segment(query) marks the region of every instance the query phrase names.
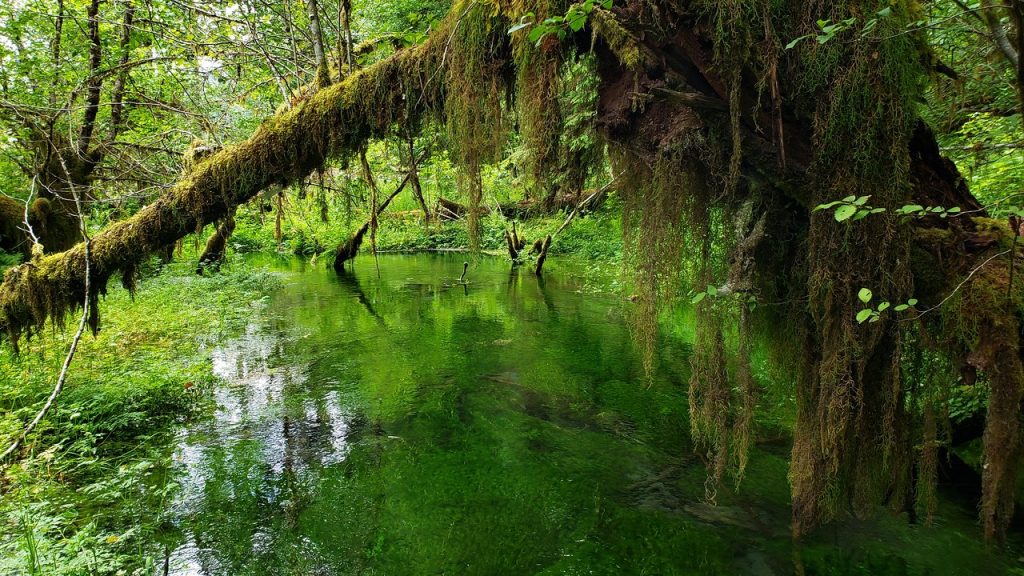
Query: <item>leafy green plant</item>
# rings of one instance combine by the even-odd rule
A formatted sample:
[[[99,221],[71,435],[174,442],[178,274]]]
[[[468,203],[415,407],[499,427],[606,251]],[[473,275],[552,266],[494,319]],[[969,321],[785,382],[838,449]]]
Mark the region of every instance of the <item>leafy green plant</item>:
[[[867,288],[861,288],[858,294],[858,299],[864,304],[868,306],[860,310],[856,316],[857,323],[872,322],[878,322],[881,318],[881,314],[890,308],[898,312],[903,312],[913,307],[918,303],[917,299],[912,298],[905,302],[897,305],[893,307],[889,301],[880,301],[872,307],[871,303],[874,297],[873,292]]]
[[[917,204],[911,204],[903,206],[896,210],[896,213],[905,216],[915,216],[919,217],[928,216],[938,216],[943,219],[961,212],[961,208],[955,206],[947,208],[938,206],[925,207]]]
[[[716,287],[712,285],[708,285],[706,289],[703,291],[692,293],[690,300],[692,304],[696,304],[701,302],[707,297],[714,297],[718,296],[718,291]]]
[[[980,381],[972,385],[961,384],[951,388],[947,404],[949,417],[952,423],[959,424],[985,411],[987,407],[990,389],[987,383]]]
[[[828,19],[820,19],[816,23],[820,31],[818,34],[809,34],[798,37],[788,43],[785,48],[789,50],[795,47],[803,41],[813,37],[820,44],[824,44],[832,40],[835,36],[853,28],[857,21],[856,17],[835,21]],[[892,14],[892,7],[885,7],[877,12],[875,17],[867,20],[859,35],[860,38],[865,37],[872,29],[876,27],[880,19],[886,18]]]
[[[558,15],[547,18],[540,22],[535,22],[536,13],[528,12],[522,16],[518,23],[509,28],[508,33],[512,34],[528,28],[527,40],[539,45],[544,38],[550,35],[556,35],[560,41],[570,32],[579,32],[585,25],[590,15],[596,8],[611,9],[613,0],[585,0],[569,7],[564,15]]]
[[[834,219],[839,222],[861,220],[869,215],[883,213],[888,210],[883,207],[874,207],[866,203],[870,200],[870,195],[861,196],[851,195],[842,199],[816,206],[813,211],[834,210]],[[941,218],[946,218],[961,213],[961,208],[956,206],[950,207],[933,206],[927,207],[916,204],[909,204],[896,209],[894,213],[908,217],[914,217],[937,216]]]
[[[848,221],[857,221],[871,214],[885,212],[886,208],[878,208],[868,205],[867,202],[870,198],[870,195],[862,196],[851,195],[839,200],[816,206],[813,211],[830,210],[834,209],[834,219],[839,222]]]

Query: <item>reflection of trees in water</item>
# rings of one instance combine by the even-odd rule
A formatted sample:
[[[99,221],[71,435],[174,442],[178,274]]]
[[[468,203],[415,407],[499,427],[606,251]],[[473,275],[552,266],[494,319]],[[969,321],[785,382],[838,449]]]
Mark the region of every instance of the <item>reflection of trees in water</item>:
[[[607,406],[607,379],[631,381],[638,370],[623,322],[609,320],[605,310],[616,302],[570,291],[558,276],[539,278],[529,273],[477,270],[471,299],[443,287],[440,283],[386,282],[349,274],[308,278],[275,300],[264,323],[213,354],[218,373],[231,384],[217,388],[218,410],[211,424],[194,435],[189,466],[200,476],[186,492],[204,484],[191,506],[197,518],[185,521],[187,547],[198,573],[241,573],[258,566],[280,567],[283,560],[301,552],[311,562],[335,556],[318,554],[317,544],[302,532],[326,513],[318,490],[333,490],[327,479],[343,477],[356,493],[328,494],[367,522],[387,498],[401,498],[401,493],[381,487],[394,467],[410,466],[423,444],[458,453],[471,448],[481,433],[515,437],[518,429],[481,431],[480,414],[507,414],[540,430],[566,429],[606,433],[637,442],[646,424]],[[359,417],[335,382],[336,376],[358,370],[354,391],[379,404],[371,417]],[[531,463],[532,454],[558,445],[542,434],[516,457]],[[361,429],[367,431],[356,458],[346,458]],[[353,542],[373,535],[365,527],[351,526]],[[507,372],[523,377],[506,383],[498,377]]]
[[[355,273],[343,269],[342,271],[337,273],[335,277],[338,283],[355,295],[357,300],[370,315],[376,319],[380,324],[384,325],[384,319],[376,310],[372,302],[366,295]]]
[[[181,522],[186,543],[172,556],[175,564],[202,574],[237,573],[257,564],[290,539],[303,510],[315,496],[318,475],[314,469],[342,462],[348,452],[349,411],[336,390],[326,390],[308,381],[306,366],[295,363],[294,340],[286,329],[287,322],[269,322],[262,327],[251,326],[244,336],[213,352],[214,372],[227,382],[215,390],[217,409],[211,421],[193,433],[179,451],[184,467]]]

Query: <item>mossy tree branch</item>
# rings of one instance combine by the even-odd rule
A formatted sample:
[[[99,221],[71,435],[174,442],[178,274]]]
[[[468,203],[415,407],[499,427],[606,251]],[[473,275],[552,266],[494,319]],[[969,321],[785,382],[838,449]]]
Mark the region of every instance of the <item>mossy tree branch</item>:
[[[392,125],[410,115],[419,115],[438,106],[444,89],[443,61],[447,38],[441,29],[438,37],[410,50],[404,50],[317,93],[294,108],[266,120],[249,139],[220,151],[199,163],[169,191],[131,217],[108,227],[94,237],[92,245],[92,299],[104,292],[108,280],[119,272],[126,287],[133,288],[139,263],[150,254],[221,218],[272,184],[284,185],[302,179],[324,164],[327,158],[354,152],[369,138],[386,136]],[[0,329],[16,344],[20,336],[42,327],[47,321],[62,322],[66,314],[81,305],[79,298],[84,288],[85,252],[81,243],[66,252],[34,259],[7,272],[0,287]],[[403,101],[406,92],[419,95],[410,104]]]

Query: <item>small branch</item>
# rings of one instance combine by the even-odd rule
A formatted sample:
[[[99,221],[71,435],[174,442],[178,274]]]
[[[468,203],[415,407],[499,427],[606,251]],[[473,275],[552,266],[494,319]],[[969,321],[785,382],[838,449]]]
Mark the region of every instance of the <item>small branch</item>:
[[[901,321],[911,321],[919,319],[928,313],[938,309],[957,293],[975,274],[990,262],[995,259],[1011,252],[1011,248],[1010,249],[994,254],[972,270],[970,272],[965,279],[958,284],[944,299],[937,304],[921,312],[917,315],[913,317],[904,319]]]
[[[32,421],[25,427],[19,436],[0,456],[0,463],[5,462],[15,452],[51,409],[56,399],[64,387],[70,367],[85,329],[90,313],[90,306],[91,246],[79,195],[72,184],[72,190],[79,220],[80,232],[84,241],[84,275],[83,279],[84,291],[82,312],[79,324],[63,363],[56,383],[48,399]],[[62,166],[67,173],[66,163],[61,159]]]
[[[694,108],[709,110],[727,111],[729,107],[728,103],[718,98],[695,92],[681,92],[664,88],[655,88],[654,91],[662,95],[675,102]]]
[[[574,209],[567,217],[560,227],[556,230],[552,236],[556,237],[567,227],[580,211],[580,210],[594,199],[605,192],[615,184],[618,179],[616,176],[609,182],[575,205]]]
[[[29,195],[25,202],[24,218],[25,230],[32,240],[33,244],[31,253],[35,254],[36,246],[40,244],[40,240],[34,232],[34,230],[30,223],[29,212],[30,214],[30,207],[37,183],[38,179],[38,175],[34,175],[32,179]]]

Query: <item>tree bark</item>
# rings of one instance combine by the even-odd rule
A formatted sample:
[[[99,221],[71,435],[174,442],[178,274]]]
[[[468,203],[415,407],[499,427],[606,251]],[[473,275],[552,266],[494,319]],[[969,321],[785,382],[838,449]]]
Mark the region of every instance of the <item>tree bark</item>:
[[[316,74],[318,88],[322,88],[328,86],[331,82],[328,63],[326,57],[324,46],[323,36],[320,25],[319,10],[316,0],[306,0],[306,6],[310,23],[310,31],[313,41],[314,52],[317,64],[317,76]]]

